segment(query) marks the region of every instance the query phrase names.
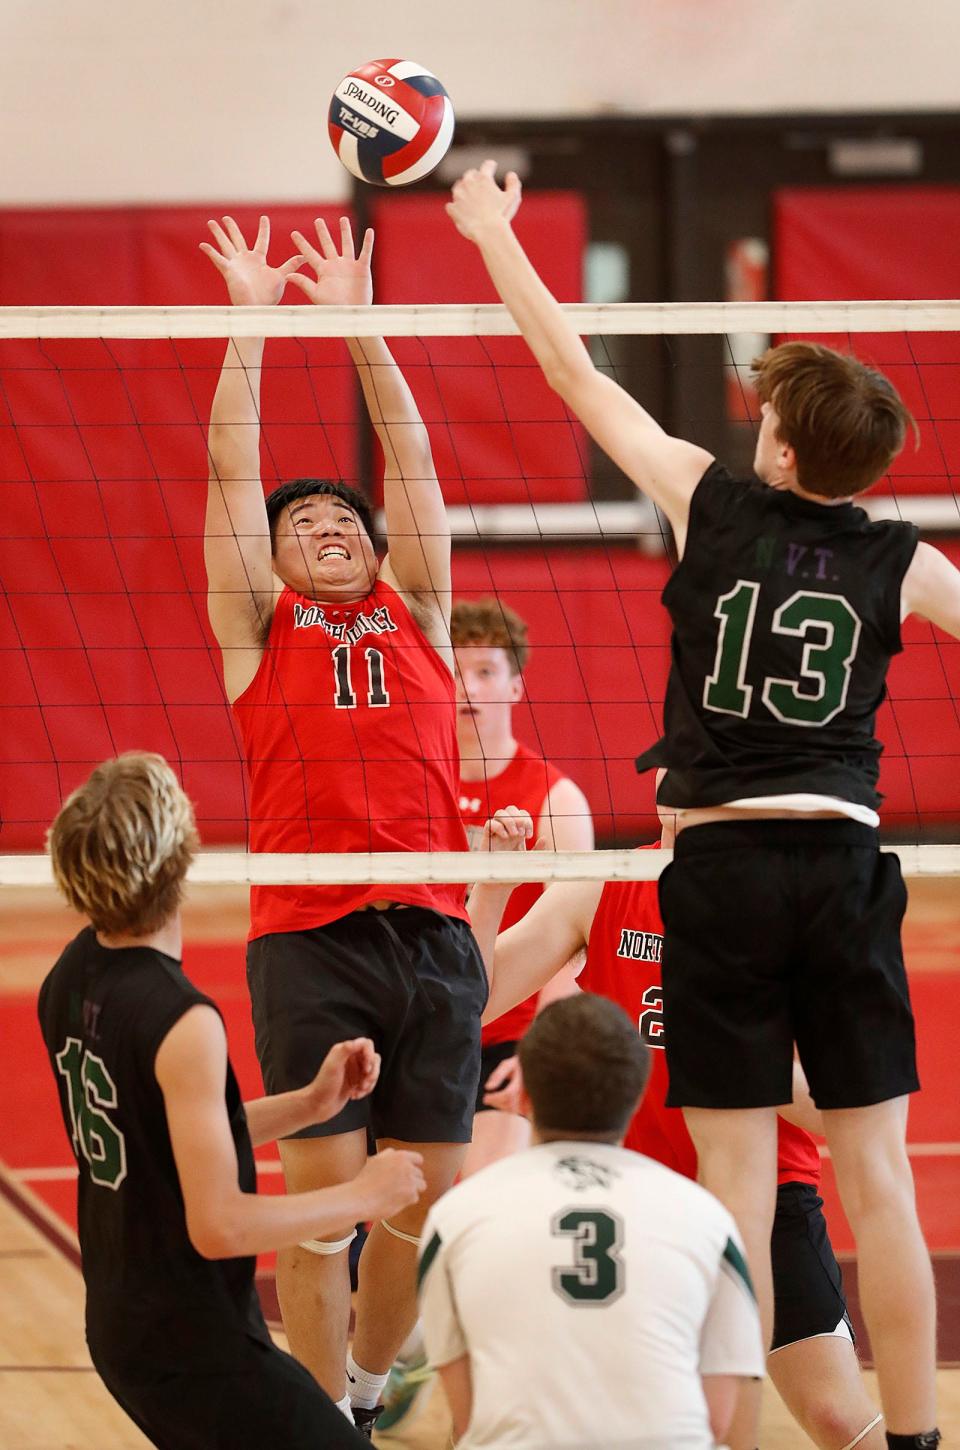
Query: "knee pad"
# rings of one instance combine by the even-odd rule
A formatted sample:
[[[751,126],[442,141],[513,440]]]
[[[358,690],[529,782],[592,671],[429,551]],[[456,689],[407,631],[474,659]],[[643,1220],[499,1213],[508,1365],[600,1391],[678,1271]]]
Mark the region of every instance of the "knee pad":
[[[337,1254],[348,1248],[357,1236],[357,1231],[355,1227],[349,1235],[337,1241],[326,1241],[319,1239],[312,1239],[301,1241],[298,1246],[307,1251],[322,1256],[328,1256]]]

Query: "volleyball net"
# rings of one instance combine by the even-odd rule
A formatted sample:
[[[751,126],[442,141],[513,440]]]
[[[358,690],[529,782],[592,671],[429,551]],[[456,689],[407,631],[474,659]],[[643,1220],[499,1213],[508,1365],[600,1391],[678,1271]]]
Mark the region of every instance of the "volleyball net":
[[[0,885],[26,885],[49,880],[43,837],[62,800],[104,758],[130,749],[157,750],[173,763],[195,804],[205,850],[192,870],[196,881],[401,881],[635,879],[656,875],[663,858],[629,849],[657,833],[652,776],[637,777],[633,759],[658,737],[669,658],[669,625],[659,597],[673,564],[669,532],[656,511],[596,448],[548,387],[505,310],[492,306],[292,308],[0,309],[0,640],[3,702],[0,753]],[[332,477],[367,490],[383,522],[377,456],[342,337],[385,336],[427,424],[454,537],[454,598],[496,597],[527,620],[532,650],[514,732],[583,788],[594,816],[600,852],[464,858],[457,853],[404,853],[402,857],[250,854],[244,761],[220,678],[220,654],[207,625],[203,545],[209,410],[228,336],[268,338],[262,378],[261,463],[265,490],[292,476]],[[735,471],[749,469],[758,414],[748,363],[771,340],[814,336],[886,372],[917,419],[920,436],[862,503],[872,518],[907,518],[960,564],[960,304],[951,302],[573,305],[567,309],[595,359],[672,432],[706,446]],[[908,620],[881,711],[883,832],[910,872],[954,874],[960,866],[960,683],[960,645],[922,621]]]

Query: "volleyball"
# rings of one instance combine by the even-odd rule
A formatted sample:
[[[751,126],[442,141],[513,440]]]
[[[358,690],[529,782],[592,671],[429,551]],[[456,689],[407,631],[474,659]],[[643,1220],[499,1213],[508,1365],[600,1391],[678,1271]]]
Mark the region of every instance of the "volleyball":
[[[429,70],[412,60],[382,59],[370,61],[347,74],[336,88],[329,111],[329,133],[333,147],[344,166],[359,179],[381,186],[406,186],[430,174],[445,155],[453,136],[454,116],[452,105],[442,84]]]

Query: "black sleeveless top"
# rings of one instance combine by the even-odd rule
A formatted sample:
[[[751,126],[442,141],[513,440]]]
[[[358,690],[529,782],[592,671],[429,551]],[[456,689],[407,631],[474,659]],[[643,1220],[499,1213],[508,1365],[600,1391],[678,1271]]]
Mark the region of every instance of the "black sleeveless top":
[[[715,462],[702,477],[692,498],[685,554],[661,596],[672,620],[671,664],[664,709],[664,739],[637,759],[638,771],[664,764],[669,770],[659,790],[659,802],[679,808],[707,807],[746,798],[805,792],[831,796],[873,810],[880,802],[876,788],[882,744],[874,737],[876,711],[885,696],[885,680],[891,657],[900,650],[900,584],[917,548],[917,528],[901,522],[872,522],[856,504],[822,505],[753,480],[737,480]]]
[[[214,1005],[187,980],[176,960],[152,948],[103,948],[88,927],[68,945],[41,988],[38,1006],[41,1028],[58,1087],[63,1118],[79,1167],[78,1220],[85,1283],[87,1337],[94,1363],[131,1383],[147,1383],[172,1372],[222,1372],[234,1366],[238,1349],[248,1337],[270,1344],[254,1285],[255,1258],[205,1260],[191,1245],[161,1090],[154,1073],[154,1059],[165,1036],[188,1009],[199,1003]],[[228,1063],[224,1094],[239,1165],[238,1185],[245,1192],[256,1192],[253,1154],[237,1083]]]

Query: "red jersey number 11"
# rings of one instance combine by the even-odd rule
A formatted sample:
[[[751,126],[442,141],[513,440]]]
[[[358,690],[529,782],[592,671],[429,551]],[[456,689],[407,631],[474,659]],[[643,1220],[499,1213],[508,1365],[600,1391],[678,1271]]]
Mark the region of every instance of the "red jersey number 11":
[[[352,646],[339,644],[332,652],[335,678],[334,703],[337,709],[352,709],[357,707],[357,698],[352,681]],[[368,646],[363,652],[367,668],[367,705],[373,708],[390,706],[390,698],[384,683],[384,668],[382,652]]]

